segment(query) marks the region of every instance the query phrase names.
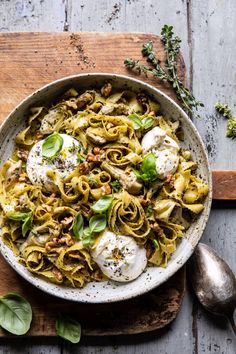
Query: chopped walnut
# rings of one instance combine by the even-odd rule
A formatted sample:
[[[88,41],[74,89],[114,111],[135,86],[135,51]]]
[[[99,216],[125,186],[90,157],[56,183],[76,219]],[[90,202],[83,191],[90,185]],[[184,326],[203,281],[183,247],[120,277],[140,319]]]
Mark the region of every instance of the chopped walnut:
[[[149,100],[147,94],[144,92],[139,92],[138,94],[137,92],[136,98],[137,96],[137,100],[139,103],[140,104],[145,107],[146,107],[146,106],[149,102]]]
[[[29,182],[29,179],[26,173],[21,173],[19,177],[19,182]]]
[[[22,149],[18,149],[17,151],[17,155],[19,158],[20,159],[25,162],[26,162],[29,154],[29,151],[27,150]]]
[[[76,99],[74,98],[71,99],[66,101],[66,105],[71,108],[76,109],[74,110],[78,109],[77,102],[76,104]]]
[[[142,196],[140,196],[139,199],[140,204],[145,207],[146,206],[150,204],[150,200],[148,199],[146,199]]]
[[[58,281],[61,281],[63,279],[63,275],[58,268],[54,267],[52,270],[53,275],[54,274]]]
[[[153,247],[152,246],[149,242],[147,243],[145,249],[146,247],[146,255],[147,259],[150,259],[152,255],[153,251]]]
[[[41,132],[37,131],[35,137],[36,141],[38,141],[42,139],[43,138],[43,134]]]
[[[71,216],[67,217],[65,217],[65,218],[61,220],[61,223],[63,227],[67,227],[69,225],[73,222],[73,217]]]
[[[100,154],[104,151],[102,149],[98,147],[94,147],[93,149],[93,153],[96,155]]]
[[[88,174],[90,169],[89,167],[89,163],[86,161],[85,161],[81,163],[79,167],[79,172],[83,174]]]
[[[58,239],[58,242],[60,245],[65,244],[68,246],[72,246],[74,244],[74,240],[72,239],[71,235],[67,235],[65,236],[61,237],[63,238]]]
[[[175,179],[173,174],[171,174],[167,175],[167,177],[166,182],[170,184],[172,187],[174,184]]]
[[[164,232],[162,228],[160,227],[158,223],[155,223],[150,225],[153,231],[155,232],[160,236],[164,236]]]
[[[107,98],[110,94],[112,89],[112,87],[111,83],[108,82],[104,84],[104,85],[101,89],[101,93],[103,97]]]
[[[58,239],[56,238],[54,238],[50,241],[46,242],[45,246],[45,250],[48,252],[52,250],[50,249],[57,247],[58,245]]]
[[[106,184],[101,187],[102,195],[111,194],[112,190],[109,184]]]

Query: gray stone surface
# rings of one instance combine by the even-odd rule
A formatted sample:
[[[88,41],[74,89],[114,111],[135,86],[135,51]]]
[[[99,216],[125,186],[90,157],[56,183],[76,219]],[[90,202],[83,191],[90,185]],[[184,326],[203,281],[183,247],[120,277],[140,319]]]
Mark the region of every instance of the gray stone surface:
[[[236,142],[225,138],[225,120],[216,118],[213,106],[217,100],[229,103],[236,111],[236,33],[235,29],[236,21],[236,0],[152,0],[122,0],[118,1],[106,0],[34,0],[30,1],[18,0],[0,0],[0,31],[141,31],[159,34],[162,26],[166,23],[173,25],[177,34],[182,38],[182,49],[187,66],[189,77],[189,82],[196,96],[204,102],[206,106],[201,110],[202,120],[194,120],[208,148],[211,163],[213,168],[236,168],[235,154]],[[38,354],[55,353],[73,354],[94,353],[141,354],[170,354],[211,353],[232,354],[236,353],[236,339],[228,325],[223,319],[218,319],[206,313],[196,302],[189,290],[185,297],[183,305],[177,318],[169,327],[155,334],[151,334],[124,338],[84,338],[80,344],[75,346],[63,342],[58,339],[6,339],[0,341],[0,353],[11,354]],[[203,241],[215,248],[223,258],[227,260],[231,267],[236,273],[236,259],[235,255],[236,247],[236,210],[223,207],[213,208],[208,225],[203,237]]]

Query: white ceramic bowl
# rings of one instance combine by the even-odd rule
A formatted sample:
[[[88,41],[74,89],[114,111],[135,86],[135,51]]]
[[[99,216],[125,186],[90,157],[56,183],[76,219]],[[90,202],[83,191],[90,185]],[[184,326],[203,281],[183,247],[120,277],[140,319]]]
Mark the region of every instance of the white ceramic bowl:
[[[156,100],[160,103],[162,113],[167,117],[176,119],[181,121],[184,132],[184,146],[191,150],[193,158],[199,165],[198,174],[209,184],[209,193],[204,203],[205,209],[198,218],[187,231],[184,238],[180,242],[176,250],[166,268],[156,267],[150,267],[134,281],[127,283],[120,283],[111,281],[101,282],[91,282],[81,289],[56,285],[36,276],[31,273],[23,266],[19,264],[17,259],[9,248],[4,245],[0,237],[0,250],[7,261],[20,275],[32,284],[44,291],[62,298],[79,302],[98,303],[102,303],[118,301],[128,299],[142,294],[160,285],[173,275],[190,257],[201,237],[207,222],[210,210],[212,195],[212,185],[211,174],[206,151],[200,136],[192,122],[186,114],[175,102],[160,91],[153,87],[138,80],[123,76],[113,74],[97,73],[91,74],[84,74],[67,77],[53,82],[38,90],[24,100],[15,108],[2,125],[0,129],[0,164],[10,157],[13,149],[15,136],[26,124],[25,118],[29,112],[29,108],[33,106],[41,105],[45,102],[50,102],[70,87],[74,87],[82,91],[91,87],[101,87],[103,83],[107,80],[111,82],[113,86],[119,89],[125,89],[129,88],[135,91],[144,90]]]

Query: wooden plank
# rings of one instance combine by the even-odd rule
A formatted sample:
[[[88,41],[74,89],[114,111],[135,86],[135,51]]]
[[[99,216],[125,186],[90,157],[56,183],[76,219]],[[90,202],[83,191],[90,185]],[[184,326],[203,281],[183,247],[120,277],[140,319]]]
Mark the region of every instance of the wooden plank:
[[[236,200],[236,170],[213,170],[212,172],[213,184],[213,199],[216,200]]]
[[[192,41],[193,77],[193,88],[195,95],[204,101],[205,107],[202,111],[202,119],[194,121],[207,146],[211,164],[213,169],[236,169],[235,148],[235,141],[225,138],[225,120],[215,115],[214,102],[221,101],[235,108],[236,96],[236,64],[235,60],[236,54],[236,33],[233,29],[235,25],[236,11],[235,0],[230,0],[226,2],[217,0],[210,0],[206,1],[190,1],[190,9]],[[197,306],[194,319],[198,336],[195,353],[224,353],[231,354],[235,353],[236,339],[229,327],[223,320],[207,314],[202,308]],[[225,210],[216,208],[212,211],[202,241],[212,246],[230,265],[233,271],[236,272],[236,261],[235,254],[236,248],[235,235],[236,225],[235,210]]]
[[[63,31],[67,26],[67,22],[65,18],[67,1],[62,0],[34,0],[28,1],[10,0],[0,0],[0,32],[17,31]]]
[[[84,72],[109,72],[134,76],[138,76],[126,69],[123,62],[126,57],[140,58],[140,51],[143,43],[152,40],[161,60],[164,60],[164,54],[163,47],[159,36],[140,33],[92,33],[87,32],[79,33],[2,33],[0,36],[0,48],[1,52],[0,61],[1,72],[0,89],[4,91],[4,95],[0,95],[0,102],[1,108],[0,117],[0,121],[24,98],[38,88],[54,80],[66,76]],[[175,95],[170,85],[164,84],[151,77],[147,78],[143,76],[139,78],[148,82],[161,89],[167,94],[175,99]],[[184,63],[180,57],[178,61],[179,74],[182,80],[185,81],[185,76]]]

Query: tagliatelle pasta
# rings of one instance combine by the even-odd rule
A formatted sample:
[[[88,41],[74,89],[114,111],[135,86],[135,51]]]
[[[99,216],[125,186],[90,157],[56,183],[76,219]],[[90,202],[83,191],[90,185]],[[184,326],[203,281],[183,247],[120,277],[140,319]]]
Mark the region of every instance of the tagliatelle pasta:
[[[208,186],[196,175],[197,163],[192,161],[190,152],[181,148],[181,143],[178,138],[180,130],[179,122],[167,119],[160,114],[160,107],[143,92],[135,93],[131,91],[115,91],[109,82],[99,90],[89,90],[80,94],[73,88],[57,99],[53,106],[31,108],[25,129],[18,133],[15,140],[15,147],[12,157],[4,163],[0,170],[1,237],[3,241],[15,254],[18,259],[29,271],[50,281],[60,284],[69,284],[74,287],[83,287],[86,283],[107,279],[92,254],[107,231],[120,238],[121,250],[115,246],[109,253],[110,261],[117,264],[124,259],[129,237],[136,241],[132,243],[133,249],[145,249],[148,265],[157,266],[167,266],[170,259],[185,231],[204,208],[203,201],[208,192]],[[151,137],[144,140],[147,133]]]

